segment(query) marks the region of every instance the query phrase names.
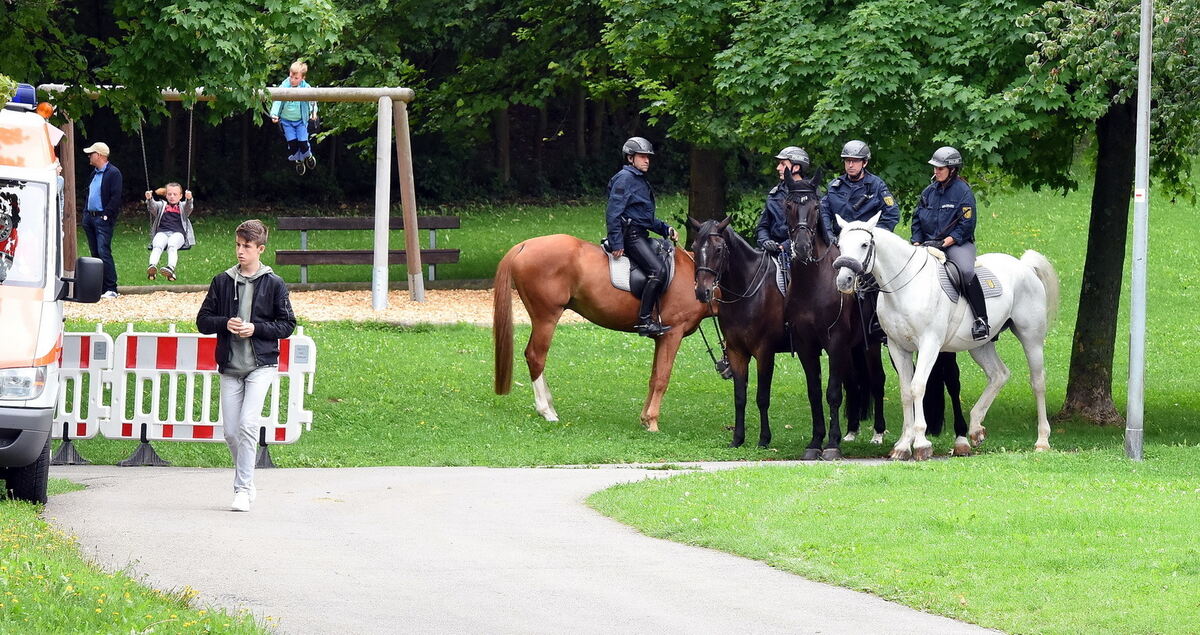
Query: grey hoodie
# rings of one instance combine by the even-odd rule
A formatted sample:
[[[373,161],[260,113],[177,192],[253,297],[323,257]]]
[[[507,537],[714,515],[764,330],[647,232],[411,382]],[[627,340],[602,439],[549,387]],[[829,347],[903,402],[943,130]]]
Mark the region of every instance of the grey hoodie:
[[[260,263],[259,269],[252,276],[245,276],[241,273],[238,264],[224,272],[234,280],[235,298],[238,307],[237,316],[246,322],[250,321],[252,303],[257,279],[272,272],[271,267]],[[230,360],[225,372],[235,376],[244,377],[257,368],[258,364],[255,358],[251,339],[234,336],[231,341]]]

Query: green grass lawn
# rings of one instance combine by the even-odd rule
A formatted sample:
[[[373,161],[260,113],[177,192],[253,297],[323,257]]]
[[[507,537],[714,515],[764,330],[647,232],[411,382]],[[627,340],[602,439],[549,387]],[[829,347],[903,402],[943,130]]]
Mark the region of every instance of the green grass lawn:
[[[194,605],[195,592],[189,588],[167,591],[148,589],[123,572],[108,573],[81,557],[74,539],[39,518],[40,507],[23,502],[4,500],[0,502],[0,633],[263,633],[268,632],[246,613],[237,615]],[[67,481],[51,479],[50,495],[59,495],[82,487]]]
[[[589,504],[651,536],[732,552],[813,579],[868,592],[926,611],[1016,633],[1194,633],[1200,613],[1200,549],[1194,539],[1195,518],[1200,517],[1200,478],[1195,469],[1197,445],[1148,447],[1146,463],[1128,462],[1110,449],[1072,453],[995,453],[969,459],[867,466],[846,464],[756,468],[693,474],[617,486],[591,496]]]

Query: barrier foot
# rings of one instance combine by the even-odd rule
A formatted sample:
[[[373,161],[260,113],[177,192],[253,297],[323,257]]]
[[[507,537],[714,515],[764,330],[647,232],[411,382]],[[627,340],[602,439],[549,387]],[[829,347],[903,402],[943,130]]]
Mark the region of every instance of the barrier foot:
[[[88,465],[92,464],[80,455],[71,439],[68,438],[63,440],[60,446],[51,459],[51,465]]]
[[[148,441],[142,441],[132,455],[126,459],[117,463],[117,465],[122,467],[141,466],[155,466],[162,467],[171,466],[171,463],[161,458]]]
[[[266,445],[260,445],[257,451],[255,469],[270,468],[276,468],[276,467],[269,453],[269,447]]]

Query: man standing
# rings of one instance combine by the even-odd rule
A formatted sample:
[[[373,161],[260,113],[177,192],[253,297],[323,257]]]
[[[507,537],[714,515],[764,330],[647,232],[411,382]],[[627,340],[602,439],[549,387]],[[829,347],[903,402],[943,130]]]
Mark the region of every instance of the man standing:
[[[118,168],[109,162],[110,149],[106,143],[96,142],[82,151],[88,155],[90,165],[94,168],[89,185],[87,199],[84,209],[83,224],[91,256],[102,260],[104,266],[103,291],[101,298],[117,298],[117,274],[111,248],[115,225],[122,202],[123,178]]]

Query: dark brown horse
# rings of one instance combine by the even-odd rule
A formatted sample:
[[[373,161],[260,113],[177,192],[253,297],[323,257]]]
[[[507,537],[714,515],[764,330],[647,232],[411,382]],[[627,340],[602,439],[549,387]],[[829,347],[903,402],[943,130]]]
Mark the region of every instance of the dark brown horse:
[[[784,321],[784,297],[776,285],[777,265],[768,254],[753,247],[730,227],[731,217],[718,222],[711,220],[702,223],[688,219],[695,232],[694,244],[696,296],[702,303],[716,303],[719,326],[723,334],[734,386],[735,419],[731,447],[739,447],[745,442],[745,415],[749,364],[751,357],[757,361],[757,402],[760,418],[759,447],[767,448],[772,438],[768,415],[776,353],[791,351]]]
[[[792,182],[785,208],[792,245],[791,277],[784,313],[792,339],[792,345],[805,370],[812,420],[812,438],[803,456],[805,460],[841,458],[840,443],[842,439],[839,417],[844,389],[850,397],[846,414],[853,428],[867,408],[866,394],[875,391],[868,388],[865,346],[857,302],[838,291],[835,280],[838,271],[831,266],[839,254],[837,246],[825,243],[819,219],[819,196],[815,180]],[[821,371],[820,358],[822,349],[828,354],[829,378],[824,398],[831,409],[827,436],[821,393]],[[877,416],[882,420],[882,372],[879,368]]]
[[[544,375],[546,360],[556,326],[564,310],[571,309],[597,325],[620,331],[633,332],[638,319],[639,301],[632,293],[615,288],[610,281],[608,257],[600,246],[568,235],[559,234],[530,239],[513,246],[501,261],[495,275],[494,310],[495,390],[498,395],[510,393],[512,380],[513,344],[510,285],[514,286],[531,319],[532,329],[525,356],[534,390],[535,408],[547,421],[557,421],[557,416]],[[673,328],[655,340],[655,352],[648,393],[640,420],[649,431],[657,431],[662,397],[667,388],[675,357],[682,338],[695,330],[701,320],[709,314],[709,306],[698,301],[693,291],[694,267],[691,259],[682,249],[675,249],[675,275],[660,299],[660,322]]]

